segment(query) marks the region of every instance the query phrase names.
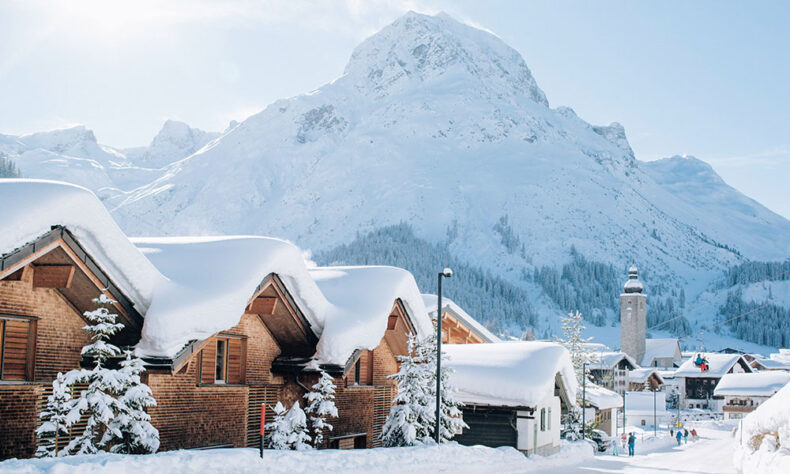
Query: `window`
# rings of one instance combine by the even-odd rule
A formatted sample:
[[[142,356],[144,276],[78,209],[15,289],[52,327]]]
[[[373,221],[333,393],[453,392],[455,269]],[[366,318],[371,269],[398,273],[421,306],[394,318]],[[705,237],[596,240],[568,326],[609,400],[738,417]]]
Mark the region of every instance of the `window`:
[[[357,359],[355,364],[354,381],[355,384],[358,385],[360,384],[361,376],[361,357]]]
[[[546,409],[542,408],[540,412],[540,431],[545,431],[546,429]]]
[[[200,365],[198,377],[199,383],[204,385],[215,384],[241,384],[245,383],[246,363],[246,339],[238,337],[217,337],[210,342],[201,350],[200,359]]]
[[[226,383],[226,370],[227,366],[226,349],[226,340],[222,339],[217,341],[216,356],[216,360],[215,383]]]
[[[0,380],[7,381],[28,381],[33,379],[33,368],[36,327],[36,319],[30,318],[4,317],[0,316]]]
[[[641,425],[644,426],[646,425],[646,421],[645,419],[641,419]]]
[[[547,430],[551,430],[551,413],[552,411],[550,406],[547,410],[547,423],[546,421]]]

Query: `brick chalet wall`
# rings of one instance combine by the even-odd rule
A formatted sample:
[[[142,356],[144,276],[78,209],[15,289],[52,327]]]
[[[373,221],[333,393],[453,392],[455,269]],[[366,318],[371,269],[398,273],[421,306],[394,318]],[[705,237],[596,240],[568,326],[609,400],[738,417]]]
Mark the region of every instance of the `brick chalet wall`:
[[[81,347],[89,343],[89,336],[82,328],[86,323],[81,314],[54,289],[32,288],[32,280],[0,281],[0,313],[38,317],[37,324],[36,349],[34,359],[34,379],[30,382],[0,382],[0,459],[15,457],[24,458],[33,456],[36,448],[35,430],[39,424],[40,401],[43,387],[50,387],[58,372],[64,372],[79,367]]]

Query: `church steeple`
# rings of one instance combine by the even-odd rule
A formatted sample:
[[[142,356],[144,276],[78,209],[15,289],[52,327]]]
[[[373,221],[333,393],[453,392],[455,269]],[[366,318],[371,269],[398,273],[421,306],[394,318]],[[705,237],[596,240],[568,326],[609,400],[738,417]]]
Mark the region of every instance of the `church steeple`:
[[[621,333],[621,350],[635,359],[640,365],[645,352],[646,328],[646,296],[643,292],[643,284],[638,278],[638,269],[632,265],[628,270],[628,279],[624,286],[624,290],[620,298],[621,306],[620,311]]]
[[[632,265],[628,271],[628,280],[624,286],[624,293],[642,293],[643,289],[643,286],[641,282],[638,278],[638,272],[637,267]]]

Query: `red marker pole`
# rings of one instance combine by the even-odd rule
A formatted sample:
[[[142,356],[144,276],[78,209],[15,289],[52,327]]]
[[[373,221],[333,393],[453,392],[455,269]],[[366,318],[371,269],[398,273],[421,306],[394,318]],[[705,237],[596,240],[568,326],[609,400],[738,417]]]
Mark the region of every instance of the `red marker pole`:
[[[260,427],[260,457],[263,458],[264,445],[265,423],[265,403],[261,404]]]

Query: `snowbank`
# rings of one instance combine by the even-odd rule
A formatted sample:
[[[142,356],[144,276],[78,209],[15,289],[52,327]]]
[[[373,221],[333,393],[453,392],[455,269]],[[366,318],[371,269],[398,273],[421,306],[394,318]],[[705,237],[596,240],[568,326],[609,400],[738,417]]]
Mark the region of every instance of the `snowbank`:
[[[734,456],[735,466],[744,473],[758,472],[762,474],[790,472],[790,384],[787,384],[773,396],[744,418],[741,423],[736,435],[740,445]]]
[[[573,368],[568,351],[557,343],[530,341],[518,341],[484,344],[453,344],[443,345],[443,350],[449,357],[447,365],[454,370],[451,379],[457,390],[457,398],[464,403],[499,406],[535,406],[549,394],[553,393],[556,373],[560,374],[571,400],[575,400],[577,384]]]
[[[232,236],[218,237],[136,238],[131,240],[167,278],[156,290],[154,300],[146,315],[140,343],[135,347],[138,356],[157,356],[172,357],[189,341],[195,339],[202,340],[218,332],[235,326],[241,318],[250,299],[266,276],[273,272],[282,279],[310,323],[315,333],[319,334],[328,304],[309,274],[300,250],[292,244],[278,239],[261,237]]]
[[[771,396],[790,382],[790,372],[780,371],[769,371],[765,372],[729,374],[724,375],[714,390],[714,396],[720,396],[730,395],[737,396]]]
[[[449,310],[453,312],[462,323],[466,325],[481,337],[488,342],[503,342],[500,338],[492,333],[474,318],[470,315],[458,305],[448,298],[442,297],[443,311]],[[422,297],[426,308],[431,315],[435,315],[438,303],[438,296],[433,294],[423,294]]]
[[[140,313],[145,313],[151,302],[155,290],[165,279],[144,256],[129,241],[104,206],[92,192],[84,188],[70,184],[52,181],[16,179],[2,179],[0,183],[0,202],[2,206],[2,219],[0,223],[0,254],[5,254],[40,237],[56,225],[64,226],[76,237],[80,244],[132,302]]]
[[[315,359],[320,363],[344,365],[356,349],[375,349],[379,344],[387,328],[388,319],[396,300],[401,300],[418,333],[425,334],[432,332],[432,327],[423,303],[419,289],[411,273],[401,268],[382,266],[368,266],[364,267],[319,267],[310,269],[309,273],[330,304],[323,315],[323,332],[317,346]]]
[[[149,455],[116,455],[112,454],[84,455],[54,459],[8,460],[0,463],[0,472],[77,474],[90,473],[137,474],[144,472],[231,472],[235,473],[270,472],[294,473],[299,472],[345,473],[352,472],[379,473],[448,472],[461,473],[517,473],[539,469],[552,469],[579,463],[594,456],[592,450],[587,443],[563,444],[561,452],[552,456],[528,458],[512,447],[494,448],[479,446],[462,446],[455,443],[449,443],[441,446],[423,446],[399,448],[380,448],[361,450],[282,451],[266,450],[261,460],[257,450],[245,448],[198,451],[192,450],[172,451]]]

